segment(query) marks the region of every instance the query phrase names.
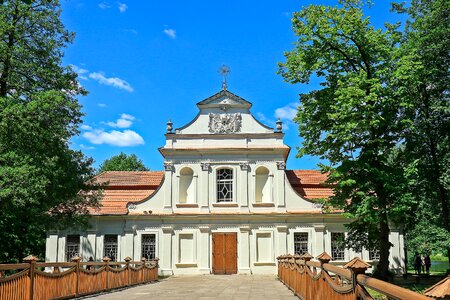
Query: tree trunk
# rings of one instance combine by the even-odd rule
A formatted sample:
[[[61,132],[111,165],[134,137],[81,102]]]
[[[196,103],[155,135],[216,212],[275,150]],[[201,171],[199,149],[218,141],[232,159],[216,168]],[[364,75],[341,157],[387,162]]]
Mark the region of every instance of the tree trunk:
[[[388,221],[386,213],[382,212],[381,215],[379,227],[380,231],[379,233],[380,249],[380,258],[379,262],[377,266],[377,271],[375,276],[380,279],[388,282],[390,278],[389,273],[389,259],[390,249],[391,245],[389,241],[389,228]]]

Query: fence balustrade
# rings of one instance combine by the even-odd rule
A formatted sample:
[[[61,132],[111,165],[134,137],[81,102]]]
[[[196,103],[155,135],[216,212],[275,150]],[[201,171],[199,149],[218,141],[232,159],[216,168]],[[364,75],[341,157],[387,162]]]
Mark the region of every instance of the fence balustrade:
[[[158,259],[148,261],[144,259],[140,261],[131,261],[131,258],[127,257],[124,262],[111,262],[109,258],[105,257],[102,262],[82,262],[80,257],[76,257],[72,258],[72,262],[56,263],[47,262],[43,263],[39,263],[37,258],[30,255],[23,260],[27,263],[15,264],[6,264],[0,265],[0,300],[42,300],[64,298],[72,298],[107,291],[113,289],[145,283],[157,280],[158,276]]]
[[[373,299],[366,289],[367,288],[374,290],[383,295],[388,299],[420,300],[431,299],[425,296],[406,289],[368,276],[364,274],[367,269],[370,265],[358,258],[354,258],[353,260],[341,267],[329,264],[331,258],[325,251],[317,257],[317,261],[312,261],[312,256],[308,253],[301,255],[283,255],[278,257],[278,278],[301,299],[308,300],[312,299],[317,300],[354,300],[358,299],[371,300]]]

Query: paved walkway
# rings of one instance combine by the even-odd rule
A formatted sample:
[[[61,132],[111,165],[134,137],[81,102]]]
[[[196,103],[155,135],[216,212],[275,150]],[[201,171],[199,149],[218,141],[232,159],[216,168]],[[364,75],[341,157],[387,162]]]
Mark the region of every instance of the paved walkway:
[[[292,292],[273,276],[251,275],[199,275],[197,276],[174,276],[164,279],[159,282],[135,287],[116,292],[105,294],[95,297],[95,299],[116,300],[147,299],[166,299],[170,300],[181,299],[185,300],[192,299],[199,300],[222,299],[241,299],[245,300],[250,299],[267,299],[280,300],[297,299]]]

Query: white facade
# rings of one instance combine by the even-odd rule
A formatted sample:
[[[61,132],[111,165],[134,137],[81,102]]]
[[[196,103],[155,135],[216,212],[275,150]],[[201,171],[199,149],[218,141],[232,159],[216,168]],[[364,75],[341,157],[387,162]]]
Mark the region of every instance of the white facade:
[[[283,141],[283,133],[258,122],[250,112],[251,103],[227,91],[223,91],[197,104],[200,111],[192,122],[174,131],[169,127],[165,145],[159,150],[164,157],[164,178],[156,191],[143,200],[127,203],[127,213],[112,215],[93,215],[90,230],[83,232],[49,232],[47,240],[46,261],[66,261],[68,254],[67,239],[75,240],[79,234],[80,244],[78,250],[84,260],[100,260],[106,255],[105,236],[115,236],[118,261],[128,256],[137,261],[147,253],[160,258],[160,275],[185,274],[208,274],[216,272],[213,237],[215,233],[235,233],[237,238],[236,271],[241,274],[277,274],[276,257],[299,249],[306,250],[315,257],[324,251],[333,255],[332,240],[338,233],[345,233],[344,224],[349,221],[341,215],[324,213],[319,204],[302,196],[291,185],[286,174],[285,165],[290,149]],[[401,270],[404,263],[403,236],[401,232],[392,229],[389,240],[392,244],[390,261],[392,269]],[[347,261],[356,256],[370,262],[369,252],[355,253],[351,250],[346,249],[335,255],[339,261]]]

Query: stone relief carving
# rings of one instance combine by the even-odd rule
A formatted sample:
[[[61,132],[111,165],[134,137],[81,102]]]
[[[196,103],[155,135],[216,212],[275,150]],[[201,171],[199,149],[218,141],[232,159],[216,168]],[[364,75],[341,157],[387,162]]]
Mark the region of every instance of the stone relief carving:
[[[277,169],[280,170],[285,170],[286,168],[286,163],[284,162],[277,162],[276,165],[277,165]]]
[[[164,170],[167,171],[173,171],[173,164],[170,162],[164,162]]]
[[[249,164],[244,162],[243,164],[242,162],[238,165],[240,165],[241,170],[248,170],[249,168]]]
[[[227,134],[231,133],[240,132],[241,129],[242,117],[240,113],[228,114],[220,114],[210,113],[209,116],[210,120],[209,121],[209,132],[216,134]]]

